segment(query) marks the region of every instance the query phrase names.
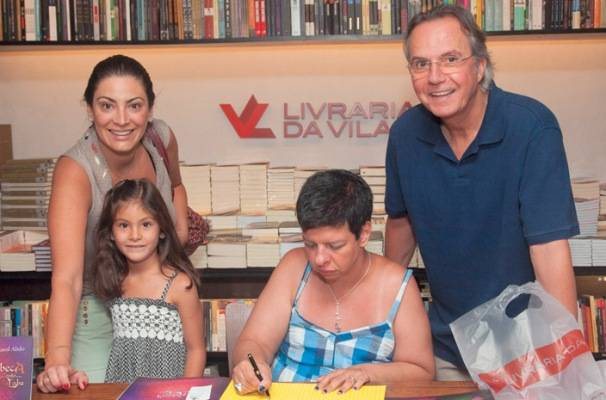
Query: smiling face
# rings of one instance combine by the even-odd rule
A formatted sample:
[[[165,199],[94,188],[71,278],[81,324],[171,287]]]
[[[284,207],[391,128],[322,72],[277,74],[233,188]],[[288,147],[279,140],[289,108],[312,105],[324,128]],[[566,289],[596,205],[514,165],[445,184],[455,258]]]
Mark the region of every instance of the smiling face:
[[[140,143],[152,114],[144,87],[141,81],[131,75],[112,75],[101,80],[94,93],[92,104],[88,106],[88,111],[93,121],[99,139],[103,146],[113,152],[123,154],[132,151]]]
[[[112,232],[112,237],[117,247],[127,260],[130,267],[145,264],[148,262],[158,260],[158,254],[157,249],[161,231],[159,225],[153,216],[143,207],[141,202],[137,200],[120,204],[113,219]]]
[[[459,22],[454,17],[446,17],[424,22],[415,27],[407,41],[407,47],[410,63],[420,59],[432,62],[428,73],[418,76],[411,74],[413,88],[418,98],[432,114],[446,122],[463,120],[469,115],[473,115],[482,104],[479,84],[483,77],[486,61],[482,59],[471,57],[462,62],[456,70],[445,73],[435,61],[444,60],[451,56],[462,58],[469,57],[472,53],[468,38],[462,30]]]
[[[360,234],[360,238],[356,239],[355,235],[350,231],[347,223],[337,227],[331,226],[325,226],[306,230],[303,234],[304,248],[308,259],[312,266],[314,272],[318,274],[324,281],[333,282],[341,276],[351,271],[352,267],[363,260],[365,255],[364,248],[368,240],[371,228],[369,223],[364,225]]]

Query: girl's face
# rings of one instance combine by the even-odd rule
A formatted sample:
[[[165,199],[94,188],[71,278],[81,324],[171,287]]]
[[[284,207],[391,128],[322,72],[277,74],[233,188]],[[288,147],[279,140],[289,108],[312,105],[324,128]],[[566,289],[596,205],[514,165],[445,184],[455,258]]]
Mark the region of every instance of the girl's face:
[[[127,153],[136,148],[143,136],[149,120],[152,114],[143,83],[135,77],[127,75],[123,76],[110,76],[101,80],[95,90],[92,105],[88,107],[88,111],[93,121],[99,139],[104,146],[117,153]]]
[[[119,250],[126,258],[130,266],[144,263],[158,258],[157,248],[161,233],[160,227],[154,218],[142,205],[140,201],[129,201],[119,205],[116,212],[112,228],[112,238]]]

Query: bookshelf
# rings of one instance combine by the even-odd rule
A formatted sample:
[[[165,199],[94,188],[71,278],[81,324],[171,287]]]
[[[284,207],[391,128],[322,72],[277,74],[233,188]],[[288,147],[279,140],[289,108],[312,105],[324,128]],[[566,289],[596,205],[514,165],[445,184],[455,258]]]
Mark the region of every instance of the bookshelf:
[[[457,3],[452,0],[427,2],[420,0],[341,0],[329,4],[324,0],[149,0],[145,3],[140,0],[57,0],[42,3],[41,8],[32,0],[23,0],[14,2],[5,2],[0,9],[0,45],[68,45],[195,44],[264,42],[355,41],[401,40],[401,33],[406,30],[407,19],[434,3]],[[514,35],[606,32],[606,6],[601,5],[601,10],[593,10],[594,3],[555,0],[550,2],[531,0],[521,4],[513,0],[504,0],[502,5],[493,2],[478,0],[470,9],[478,24],[490,35]]]

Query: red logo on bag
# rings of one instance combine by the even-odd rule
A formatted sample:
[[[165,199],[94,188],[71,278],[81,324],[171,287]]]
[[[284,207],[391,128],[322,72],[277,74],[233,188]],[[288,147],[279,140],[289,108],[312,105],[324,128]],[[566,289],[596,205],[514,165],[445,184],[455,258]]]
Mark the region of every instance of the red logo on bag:
[[[268,107],[268,103],[258,103],[254,95],[251,96],[240,116],[237,115],[231,104],[220,104],[221,108],[231,124],[240,138],[246,139],[251,138],[275,138],[273,131],[269,128],[256,128],[256,126]]]
[[[479,378],[487,384],[496,394],[507,386],[511,386],[519,390],[535,383],[548,377],[559,373],[567,367],[574,358],[584,353],[589,352],[589,348],[580,330],[573,330],[565,335],[554,343],[541,347],[518,358],[509,362],[504,366],[492,372],[479,374]]]

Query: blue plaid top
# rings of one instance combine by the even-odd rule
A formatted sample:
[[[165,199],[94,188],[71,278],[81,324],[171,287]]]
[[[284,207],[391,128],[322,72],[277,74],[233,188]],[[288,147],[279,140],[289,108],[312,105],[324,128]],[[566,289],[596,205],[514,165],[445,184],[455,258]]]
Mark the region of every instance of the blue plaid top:
[[[329,331],[306,320],[298,313],[297,304],[300,296],[309,278],[312,266],[308,263],[297,291],[292,310],[288,330],[279,349],[272,366],[272,380],[278,382],[291,382],[312,381],[336,369],[348,368],[353,365],[365,363],[392,362],[395,343],[392,326],[412,271],[408,269],[404,276],[403,281],[389,312],[387,319],[380,323],[337,333]]]

